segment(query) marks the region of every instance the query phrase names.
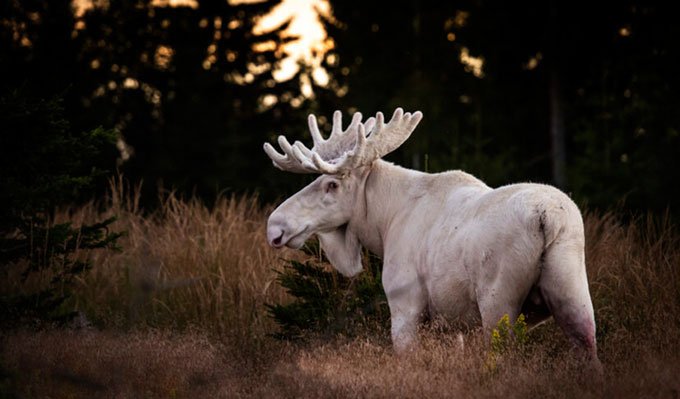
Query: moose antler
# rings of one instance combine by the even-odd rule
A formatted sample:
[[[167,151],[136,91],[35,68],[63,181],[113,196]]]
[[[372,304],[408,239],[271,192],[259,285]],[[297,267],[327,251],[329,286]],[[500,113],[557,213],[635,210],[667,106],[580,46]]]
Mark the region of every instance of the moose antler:
[[[414,113],[404,113],[401,108],[397,108],[389,122],[385,124],[384,117],[381,112],[363,122],[361,113],[355,113],[350,124],[346,130],[342,131],[342,115],[339,110],[334,113],[331,134],[328,139],[324,139],[319,130],[315,115],[309,115],[308,122],[310,131],[314,145],[311,150],[298,141],[291,145],[284,136],[279,136],[278,141],[283,154],[278,153],[269,143],[264,143],[264,150],[272,160],[274,165],[281,170],[298,173],[344,174],[358,167],[368,165],[399,147],[402,143],[406,141],[422,118],[422,113],[418,111]]]

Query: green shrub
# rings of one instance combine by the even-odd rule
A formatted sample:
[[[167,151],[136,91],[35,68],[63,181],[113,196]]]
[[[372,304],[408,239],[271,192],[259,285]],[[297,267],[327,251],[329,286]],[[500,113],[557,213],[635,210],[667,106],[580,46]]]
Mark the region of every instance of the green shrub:
[[[521,312],[515,322],[511,323],[510,318],[508,314],[503,315],[491,333],[490,352],[488,353],[485,365],[487,370],[492,373],[496,373],[504,355],[513,354],[522,356],[527,353],[528,335],[528,327],[525,320],[525,316]]]
[[[5,276],[4,283],[0,290],[1,322],[4,327],[36,320],[65,321],[74,314],[64,304],[70,296],[70,290],[75,279],[92,266],[87,254],[94,249],[114,246],[121,234],[108,231],[114,217],[88,225],[74,227],[71,222],[54,223],[54,212],[57,207],[75,202],[93,194],[93,187],[107,172],[103,167],[115,163],[115,132],[101,128],[74,134],[65,116],[61,99],[39,100],[31,99],[18,92],[0,97],[0,213],[0,270]]]
[[[366,254],[364,258],[364,271],[352,279],[344,277],[334,270],[326,260],[319,256],[320,262],[310,260],[303,262],[288,259],[283,271],[279,272],[277,280],[295,300],[287,304],[267,305],[270,314],[281,328],[275,336],[285,339],[301,338],[310,333],[329,335],[356,335],[363,332],[384,330],[389,324],[389,310],[381,282],[381,261],[376,257]],[[319,254],[318,244],[303,248],[308,254]]]
[[[499,321],[496,327],[492,330],[491,341],[491,351],[497,354],[502,354],[514,349],[517,350],[525,349],[528,339],[528,328],[523,314],[519,315],[514,324],[510,322],[509,314],[505,314]]]

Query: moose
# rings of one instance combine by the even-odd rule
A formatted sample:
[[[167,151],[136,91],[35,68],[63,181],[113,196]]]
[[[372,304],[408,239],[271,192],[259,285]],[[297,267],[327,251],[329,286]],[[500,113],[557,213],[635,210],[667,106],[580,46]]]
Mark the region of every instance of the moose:
[[[422,118],[422,112],[407,113],[398,107],[387,124],[381,112],[363,122],[361,113],[355,113],[348,127],[343,131],[341,111],[334,112],[330,136],[324,140],[314,115],[307,118],[313,143],[311,150],[299,141],[292,144],[283,136],[277,137],[282,154],[266,142],[263,149],[278,169],[295,173],[321,174],[318,178],[277,207],[267,221],[267,238],[270,246],[299,248],[313,235],[317,235],[321,247],[333,267],[346,276],[352,277],[362,271],[362,247],[367,249],[383,259],[382,281],[391,314],[391,336],[394,349],[398,354],[418,345],[417,329],[424,314],[438,315],[447,320],[473,327],[480,326],[487,336],[506,313],[513,321],[523,312],[531,328],[552,316],[577,350],[598,364],[594,313],[587,280],[584,250],[584,227],[581,213],[570,197],[553,186],[531,183],[512,184],[493,189],[472,175],[458,170],[432,174],[404,168],[380,159],[405,143]]]

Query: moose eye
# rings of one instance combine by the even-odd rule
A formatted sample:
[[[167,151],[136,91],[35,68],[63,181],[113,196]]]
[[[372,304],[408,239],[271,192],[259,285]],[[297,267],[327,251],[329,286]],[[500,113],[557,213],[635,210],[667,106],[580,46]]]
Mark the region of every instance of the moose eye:
[[[334,181],[332,181],[328,183],[326,187],[326,192],[328,192],[336,190],[338,187],[338,183]]]

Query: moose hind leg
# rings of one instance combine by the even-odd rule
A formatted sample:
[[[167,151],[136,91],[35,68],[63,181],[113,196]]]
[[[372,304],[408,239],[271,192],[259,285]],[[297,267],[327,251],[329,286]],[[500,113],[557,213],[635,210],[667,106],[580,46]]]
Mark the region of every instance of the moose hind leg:
[[[538,285],[547,306],[557,323],[575,347],[583,351],[586,357],[599,365],[595,335],[596,331],[593,308],[588,286],[582,246],[574,244],[565,244],[561,242],[556,242],[545,252],[545,262]]]

